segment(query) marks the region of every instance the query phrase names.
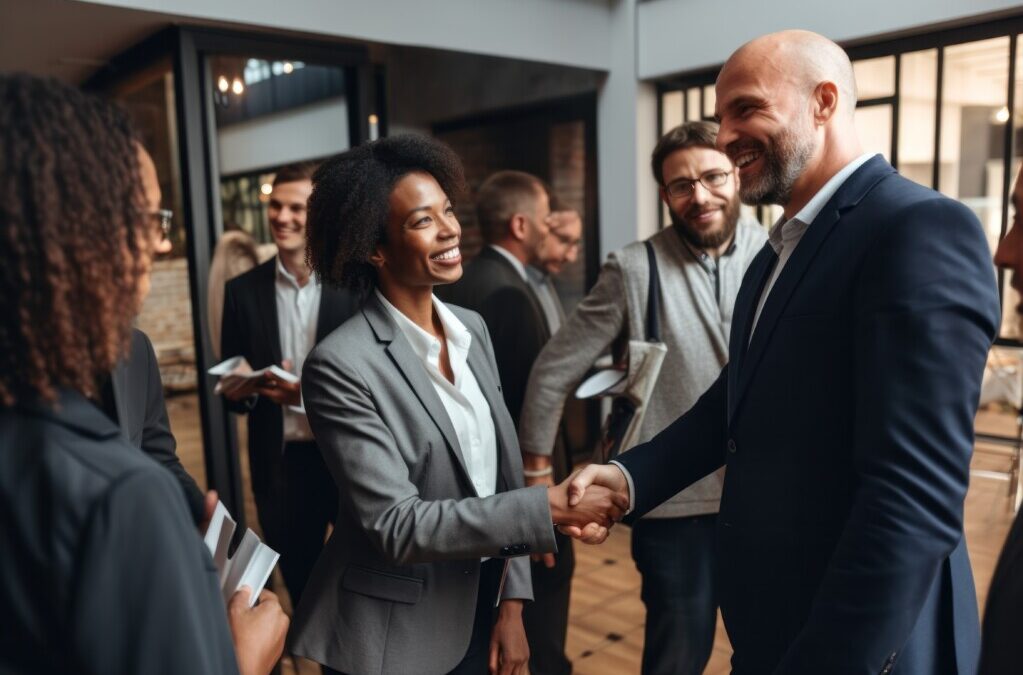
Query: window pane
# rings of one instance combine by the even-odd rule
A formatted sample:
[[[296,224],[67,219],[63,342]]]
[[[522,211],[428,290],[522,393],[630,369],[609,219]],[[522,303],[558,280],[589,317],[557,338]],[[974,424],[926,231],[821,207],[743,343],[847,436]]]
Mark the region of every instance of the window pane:
[[[714,85],[707,85],[703,88],[704,96],[703,116],[706,118],[713,118],[715,113],[714,110],[716,102],[716,94]]]
[[[900,109],[898,158],[900,173],[908,178],[924,185],[931,186],[933,177],[935,118],[936,112],[937,68],[937,49],[901,54],[900,89],[899,105]]]
[[[999,112],[1006,104],[1008,78],[1009,38],[1003,37],[947,47],[945,51],[941,129],[939,189],[945,194],[962,202],[974,211],[984,226],[993,251],[1000,235],[1003,177],[1004,121],[999,122]]]
[[[859,137],[865,152],[880,153],[890,160],[892,128],[892,105],[881,105],[857,108],[855,114],[855,121]]]
[[[700,88],[694,87],[687,90],[686,121],[697,121],[701,119]]]
[[[1023,116],[1020,112],[1023,108],[1023,43],[1017,43],[1016,68],[1014,87],[1014,95],[1013,136],[1014,140],[1012,162],[1010,169],[1011,180],[1015,181],[1018,176],[1023,155]],[[1020,295],[1011,285],[1014,272],[1007,270],[1003,276],[1003,297],[1002,308],[1003,316],[1001,336],[1007,338],[1022,339],[1023,335],[1020,325],[1019,309],[1021,301]],[[1003,119],[1009,122],[1009,112],[1006,107],[996,112],[996,121]],[[1010,204],[1009,215],[1009,227],[1014,216],[1014,210]]]
[[[671,129],[681,124],[683,120],[683,92],[679,91],[673,91],[662,94],[662,114],[661,133],[662,135]]]
[[[863,100],[891,96],[895,94],[895,56],[886,56],[878,58],[857,61],[853,63],[858,93],[858,99]]]

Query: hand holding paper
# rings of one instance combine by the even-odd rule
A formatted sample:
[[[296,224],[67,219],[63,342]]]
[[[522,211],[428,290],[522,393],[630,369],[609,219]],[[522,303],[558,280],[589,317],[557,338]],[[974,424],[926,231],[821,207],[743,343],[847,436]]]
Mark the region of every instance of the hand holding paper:
[[[261,388],[272,388],[269,383],[283,382],[297,386],[299,379],[294,375],[275,365],[254,371],[244,357],[238,356],[226,360],[207,370],[208,374],[220,377],[213,393],[222,394],[227,398],[234,401],[245,399],[261,392]],[[267,379],[272,374],[273,379]]]

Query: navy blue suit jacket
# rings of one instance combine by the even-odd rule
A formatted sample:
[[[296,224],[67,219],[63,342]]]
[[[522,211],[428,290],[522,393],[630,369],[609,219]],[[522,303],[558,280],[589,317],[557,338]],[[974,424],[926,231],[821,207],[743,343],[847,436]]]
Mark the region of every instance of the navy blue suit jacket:
[[[693,408],[653,439],[619,458],[635,480],[635,518],[722,465],[727,466],[719,519],[719,595],[725,623],[734,648],[733,673],[921,674],[975,672],[980,644],[976,598],[963,535],[963,504],[968,484],[974,420],[984,364],[1000,318],[999,303],[989,249],[979,222],[965,206],[900,177],[881,157],[873,157],[844,183],[811,224],[771,290],[750,343],[749,336],[759,297],[777,259],[769,245],[753,260],[738,294],[732,327],[730,363]]]

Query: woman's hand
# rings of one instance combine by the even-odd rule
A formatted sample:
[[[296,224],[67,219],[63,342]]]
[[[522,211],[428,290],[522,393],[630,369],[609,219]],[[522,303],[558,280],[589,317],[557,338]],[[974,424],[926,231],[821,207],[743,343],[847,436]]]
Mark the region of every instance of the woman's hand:
[[[522,619],[523,600],[502,600],[500,604],[498,618],[495,624],[490,645],[489,668],[490,675],[526,675],[529,657],[529,649]]]

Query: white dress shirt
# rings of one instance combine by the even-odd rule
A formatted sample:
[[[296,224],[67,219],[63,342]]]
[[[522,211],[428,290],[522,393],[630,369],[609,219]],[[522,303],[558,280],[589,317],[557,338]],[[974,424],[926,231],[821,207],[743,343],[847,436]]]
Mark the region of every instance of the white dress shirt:
[[[281,357],[292,362],[291,372],[297,375],[301,373],[305,359],[315,344],[315,340],[322,289],[314,273],[304,286],[300,286],[297,280],[284,266],[278,256],[275,283],[276,304],[281,353]],[[284,442],[313,440],[313,436],[303,406],[283,406]]]
[[[787,221],[782,217],[772,226],[769,236],[769,243],[778,255],[779,258],[761,295],[750,333],[752,337],[766,300],[782,270],[804,234],[826,204],[835,194],[852,174],[874,155],[866,153],[853,160],[834,175],[822,187],[795,216]],[[635,486],[632,476],[624,466],[614,459],[611,463],[616,465],[624,474],[629,490],[631,512],[635,505]]]
[[[439,360],[442,345],[438,339],[417,325],[396,308],[377,290],[377,297],[390,314],[423,364],[454,428],[461,453],[471,481],[480,497],[489,497],[496,493],[498,458],[496,432],[489,405],[467,361],[473,335],[435,295],[432,300],[444,330],[451,369],[454,376],[454,384],[441,373]]]

